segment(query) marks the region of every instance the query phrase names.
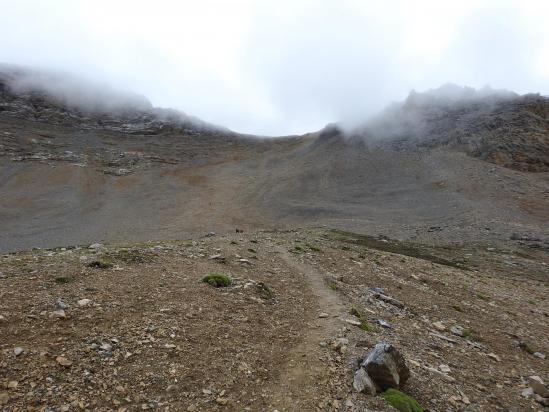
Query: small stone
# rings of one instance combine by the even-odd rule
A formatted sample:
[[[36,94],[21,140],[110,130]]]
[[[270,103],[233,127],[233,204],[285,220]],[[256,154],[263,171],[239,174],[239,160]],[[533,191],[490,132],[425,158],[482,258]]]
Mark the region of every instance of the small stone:
[[[426,370],[431,372],[439,377],[446,382],[451,383],[455,382],[455,378],[451,377],[451,376],[444,373],[438,370],[438,369],[427,367]]]
[[[0,315],[0,322],[4,322],[8,320],[7,319],[4,315]]]
[[[463,337],[464,335],[464,328],[460,326],[456,325],[457,326],[452,326],[450,330],[452,334],[456,335],[457,336]]]
[[[498,362],[501,362],[501,358],[497,355],[493,353],[491,353],[487,354],[488,357]]]
[[[226,405],[228,403],[228,399],[220,397],[217,397],[216,399],[216,403],[220,405]]]
[[[210,232],[205,235],[207,237],[213,237],[217,234],[214,232]]]
[[[445,364],[441,364],[440,366],[439,364],[439,370],[444,373],[450,373],[451,371],[450,367],[449,366]]]
[[[540,352],[534,352],[533,355],[534,356],[541,359],[546,359],[546,355]]]
[[[538,376],[533,375],[535,376],[530,376],[528,379],[528,385],[532,388],[534,393],[539,395],[542,397],[549,397],[549,391],[545,386],[543,380]]]
[[[203,389],[202,392],[204,395],[211,395],[212,393],[212,391],[208,389]]]
[[[63,319],[66,318],[66,314],[64,310],[63,309],[59,309],[52,312],[51,311],[50,317],[59,319]]]
[[[8,392],[0,392],[0,406],[7,405],[9,401],[9,396]]]
[[[65,302],[60,299],[58,299],[57,301],[56,299],[55,306],[56,310],[63,310],[68,309],[69,305],[65,303]]]
[[[59,356],[56,358],[56,362],[61,365],[65,367],[69,367],[72,365],[72,361],[63,356]]]
[[[112,349],[112,345],[108,343],[102,343],[99,348],[101,349],[99,350],[106,351],[111,351]]]
[[[344,321],[352,325],[356,326],[360,326],[361,324],[362,323],[358,320],[352,319],[347,319]]]
[[[321,313],[317,316],[320,318],[328,318],[329,316],[330,315],[324,312]]]
[[[391,327],[390,323],[384,320],[380,319],[379,319],[375,322],[382,327],[389,329],[391,328]]]
[[[77,303],[80,307],[84,307],[89,305],[91,302],[91,300],[89,299],[84,298],[77,301]]]
[[[13,352],[15,356],[20,356],[24,351],[25,350],[21,347],[18,347],[14,348]]]
[[[521,393],[521,396],[525,398],[529,398],[533,397],[534,393],[533,389],[530,387],[523,389]]]
[[[443,322],[438,321],[433,323],[433,327],[439,331],[443,331],[447,328],[441,323]]]
[[[346,407],[351,408],[354,406],[354,402],[353,404],[352,400],[348,399],[347,401],[346,399],[345,405]]]
[[[8,387],[9,389],[13,389],[17,388],[18,384],[18,381],[9,381],[8,383]]]
[[[89,249],[99,249],[103,247],[104,245],[100,243],[94,243],[89,246]]]
[[[375,385],[370,377],[364,369],[361,367],[355,372],[353,384],[353,387],[357,392],[362,393],[366,393],[371,395],[375,395],[377,391]]]

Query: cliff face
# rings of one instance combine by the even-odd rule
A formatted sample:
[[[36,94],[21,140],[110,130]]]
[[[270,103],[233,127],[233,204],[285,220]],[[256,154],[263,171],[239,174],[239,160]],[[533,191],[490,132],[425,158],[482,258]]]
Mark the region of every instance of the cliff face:
[[[354,133],[355,135],[375,139],[384,139],[397,147],[411,150],[414,146],[429,148],[444,146],[462,151],[471,156],[507,167],[523,171],[540,172],[549,170],[549,98],[532,94],[521,96],[514,94],[499,94],[456,99],[443,98],[415,93],[410,95],[404,103],[393,106]]]

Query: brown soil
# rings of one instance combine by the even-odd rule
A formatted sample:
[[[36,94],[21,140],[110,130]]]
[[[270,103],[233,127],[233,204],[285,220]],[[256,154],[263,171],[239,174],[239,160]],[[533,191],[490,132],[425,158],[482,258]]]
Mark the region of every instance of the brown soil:
[[[518,274],[506,262],[517,260],[537,271],[539,265],[547,264],[546,257],[503,251],[490,251],[492,261],[483,267],[483,251],[436,249],[425,245],[370,239],[347,233],[317,229],[283,232],[259,232],[200,238],[187,241],[123,245],[112,244],[95,250],[86,247],[40,250],[4,255],[0,261],[0,396],[5,411],[34,410],[123,410],[334,411],[392,410],[382,398],[357,394],[352,388],[353,362],[382,340],[392,342],[404,353],[413,374],[404,390],[431,411],[512,411],[539,410],[542,406],[521,396],[525,377],[535,373],[548,380],[547,360],[537,358],[527,351],[549,352],[547,280]],[[232,276],[234,285],[217,289],[202,282],[203,276],[216,272]],[[403,310],[378,300],[367,291],[378,286],[405,304]],[[347,322],[353,309],[361,312],[370,329],[366,331]],[[51,317],[57,298],[68,304],[65,320]],[[463,254],[472,255],[466,269],[448,263],[453,255],[458,261]],[[437,369],[442,363],[450,366],[449,380],[427,368]],[[466,338],[455,336],[448,330],[456,324],[468,330]],[[344,349],[334,350],[332,342],[341,336],[350,340]],[[90,262],[97,259],[114,264],[106,269],[88,267]],[[391,330],[375,325],[378,318],[391,322]],[[59,355],[70,361],[68,367],[58,363]],[[446,330],[437,330],[433,323],[441,320]],[[78,305],[77,300],[91,299],[87,306]],[[21,346],[25,351],[16,357],[13,350]],[[392,251],[381,249],[388,242]]]

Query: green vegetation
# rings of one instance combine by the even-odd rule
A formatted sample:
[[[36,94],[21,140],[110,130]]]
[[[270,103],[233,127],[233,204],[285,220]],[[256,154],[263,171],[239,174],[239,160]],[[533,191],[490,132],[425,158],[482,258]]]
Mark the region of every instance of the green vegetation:
[[[334,280],[330,280],[329,282],[328,280],[328,286],[331,290],[336,291],[338,290],[338,288],[337,284]]]
[[[59,276],[54,279],[55,283],[60,284],[65,284],[69,282],[71,280],[68,278],[63,276]]]
[[[409,396],[398,390],[394,389],[389,389],[382,394],[383,398],[392,406],[396,409],[401,412],[423,412],[423,409],[415,399]]]
[[[370,325],[365,314],[361,311],[359,307],[355,305],[353,305],[350,310],[350,314],[357,317],[361,323],[359,327],[363,330],[367,332],[374,332],[377,330],[371,325]]]
[[[486,301],[490,300],[489,299],[486,295],[479,293],[478,292],[477,297],[480,299]]]
[[[206,283],[207,283],[212,286],[217,287],[226,287],[231,285],[232,281],[230,277],[226,275],[222,274],[213,273],[206,276],[201,280]]]
[[[429,261],[434,263],[461,269],[468,268],[463,263],[453,260],[449,260],[442,257],[433,255],[432,252],[428,246],[389,239],[365,235],[334,229],[330,231],[325,235],[328,239],[357,245],[372,249],[399,254]],[[341,250],[349,250],[349,246],[342,246]]]
[[[108,269],[113,267],[113,263],[111,261],[104,259],[98,259],[91,261],[88,265],[89,267],[103,269]]]
[[[116,260],[120,260],[126,263],[145,263],[153,261],[154,257],[154,253],[143,251],[136,249],[121,249],[111,256]]]
[[[463,308],[459,305],[452,305],[451,307],[455,310],[459,312],[463,312],[464,311]]]
[[[519,343],[519,347],[526,352],[530,354],[532,354],[536,352],[534,348],[527,342],[522,341],[520,342]]]
[[[274,293],[271,288],[264,283],[263,282],[259,282],[256,286],[258,293],[260,297],[266,300],[270,300],[274,298]]]

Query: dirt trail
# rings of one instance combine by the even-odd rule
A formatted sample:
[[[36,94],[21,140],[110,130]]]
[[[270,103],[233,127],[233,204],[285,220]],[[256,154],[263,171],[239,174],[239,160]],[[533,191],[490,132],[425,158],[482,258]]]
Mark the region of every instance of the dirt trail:
[[[275,387],[271,389],[273,405],[279,411],[293,411],[312,410],[321,395],[326,395],[322,383],[329,384],[331,375],[333,379],[333,373],[323,351],[322,342],[328,343],[336,337],[343,326],[342,320],[345,313],[345,307],[337,293],[329,288],[325,280],[326,274],[322,273],[316,268],[306,263],[298,261],[299,257],[293,255],[283,248],[277,248],[283,261],[297,272],[303,275],[312,293],[317,299],[318,313],[304,315],[312,317],[307,330],[301,332],[304,340],[287,354],[287,362],[284,366]],[[328,317],[319,318],[319,313],[327,313]]]

